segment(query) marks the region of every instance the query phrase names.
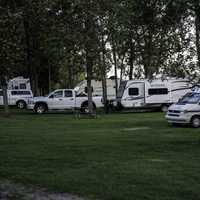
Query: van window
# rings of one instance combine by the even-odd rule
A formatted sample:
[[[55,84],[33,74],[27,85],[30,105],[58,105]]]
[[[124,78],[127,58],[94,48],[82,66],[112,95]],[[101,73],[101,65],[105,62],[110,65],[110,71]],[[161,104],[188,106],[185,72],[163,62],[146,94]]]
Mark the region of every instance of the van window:
[[[14,95],[12,96],[17,95],[31,95],[30,91],[11,91],[11,95]]]
[[[139,88],[129,88],[128,92],[129,96],[138,96],[139,94]]]
[[[153,89],[149,89],[148,91],[149,95],[163,95],[168,94],[168,88],[155,88]]]
[[[73,97],[72,91],[70,90],[65,90],[65,97]]]

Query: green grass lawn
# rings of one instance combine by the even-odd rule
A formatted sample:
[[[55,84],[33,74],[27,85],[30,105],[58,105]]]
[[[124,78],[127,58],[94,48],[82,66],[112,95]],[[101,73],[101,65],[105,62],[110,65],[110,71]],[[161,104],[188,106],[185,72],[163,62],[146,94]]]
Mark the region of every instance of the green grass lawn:
[[[51,191],[67,192],[91,199],[112,200],[193,200],[200,199],[200,129],[193,129],[185,127],[171,127],[164,119],[164,113],[145,113],[123,114],[102,115],[97,119],[75,119],[73,115],[65,114],[48,114],[40,116],[29,113],[17,113],[8,118],[0,117],[0,175],[1,179],[6,179],[26,184],[31,184],[47,188]],[[145,129],[136,129],[140,127]]]

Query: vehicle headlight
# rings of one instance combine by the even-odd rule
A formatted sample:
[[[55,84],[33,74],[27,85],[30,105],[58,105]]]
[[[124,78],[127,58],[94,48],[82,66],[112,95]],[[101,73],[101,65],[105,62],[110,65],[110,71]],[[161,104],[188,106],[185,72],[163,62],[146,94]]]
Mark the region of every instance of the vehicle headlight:
[[[188,110],[185,110],[181,111],[182,114],[184,114],[188,113]]]

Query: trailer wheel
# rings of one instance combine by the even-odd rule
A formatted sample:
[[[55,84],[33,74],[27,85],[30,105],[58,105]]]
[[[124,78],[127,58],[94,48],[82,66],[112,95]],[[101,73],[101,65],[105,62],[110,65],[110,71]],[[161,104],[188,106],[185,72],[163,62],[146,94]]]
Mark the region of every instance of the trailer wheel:
[[[43,103],[38,103],[40,104],[36,104],[34,109],[35,113],[40,114],[44,114],[47,110],[47,106]]]
[[[193,118],[192,116],[191,122],[191,126],[194,128],[199,128],[200,126],[200,116],[194,116]]]
[[[23,100],[19,100],[16,104],[19,109],[25,109],[26,107],[26,102]]]
[[[168,106],[166,105],[162,105],[161,108],[162,113],[163,112],[167,112],[168,110]]]

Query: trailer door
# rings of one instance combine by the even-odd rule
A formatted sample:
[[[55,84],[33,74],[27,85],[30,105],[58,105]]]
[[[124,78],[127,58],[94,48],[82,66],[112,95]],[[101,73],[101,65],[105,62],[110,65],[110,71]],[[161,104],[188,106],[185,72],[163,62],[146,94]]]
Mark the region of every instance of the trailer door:
[[[145,102],[145,86],[144,82],[134,82],[127,86],[127,87],[125,91],[121,102],[123,106],[123,107],[128,108],[140,107],[144,106]]]

